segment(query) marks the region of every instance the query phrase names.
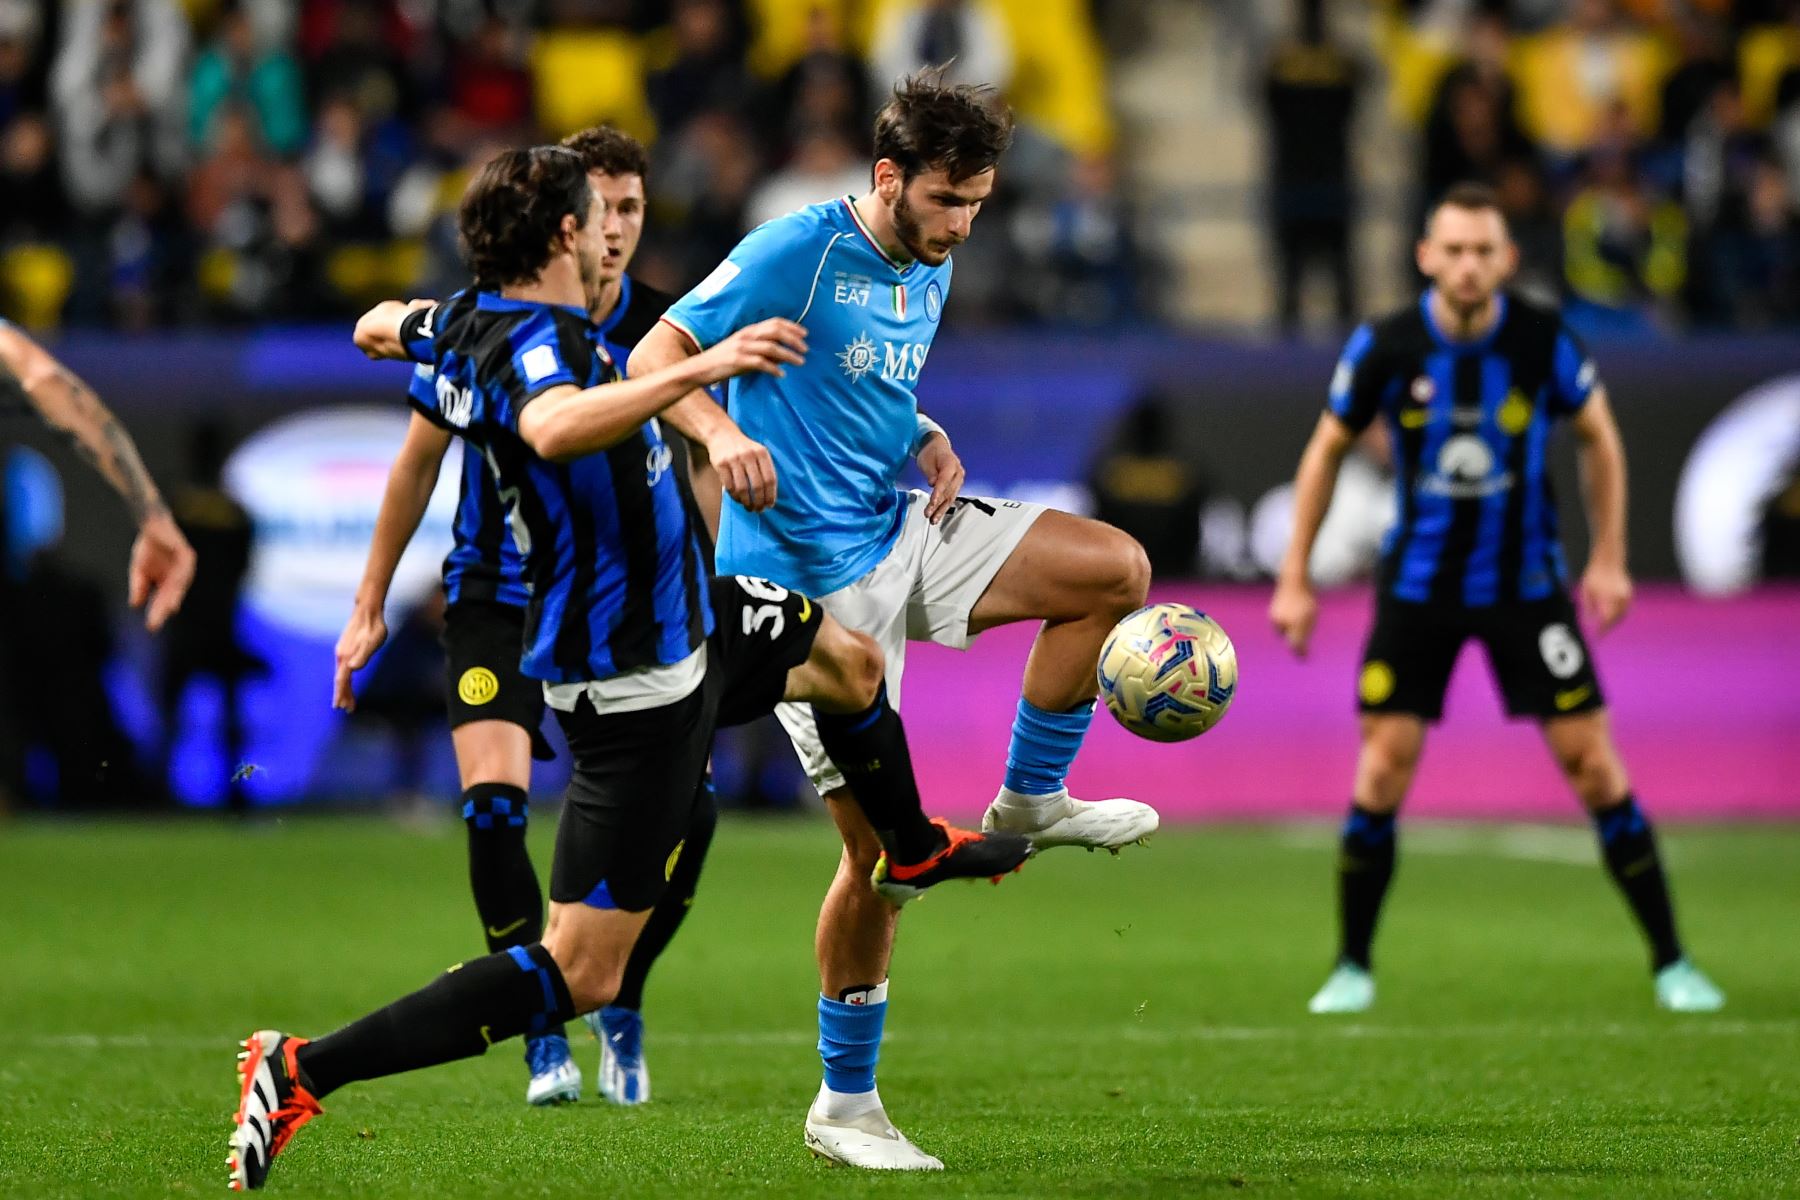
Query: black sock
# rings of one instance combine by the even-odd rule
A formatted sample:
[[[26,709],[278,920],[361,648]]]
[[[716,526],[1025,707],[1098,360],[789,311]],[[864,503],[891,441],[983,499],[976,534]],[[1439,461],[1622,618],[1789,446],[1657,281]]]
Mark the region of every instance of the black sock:
[[[468,830],[470,883],[489,953],[497,953],[515,946],[530,946],[542,939],[544,902],[541,889],[526,843],[529,806],[524,788],[492,782],[475,784],[465,791],[462,812]],[[560,1025],[543,1031],[560,1037],[565,1033]]]
[[[714,789],[709,778],[703,781],[695,798],[692,820],[663,893],[650,914],[630,954],[617,993],[610,1006],[635,1010],[641,1010],[643,989],[652,966],[673,938],[688,914],[716,827],[717,813]]]
[[[481,1055],[490,1044],[521,1034],[538,1033],[573,1018],[573,1004],[559,968],[542,945],[517,947],[454,967],[425,987],[322,1038],[310,1042],[296,1051],[304,1085],[318,1098],[346,1084]]]
[[[1651,946],[1653,969],[1659,970],[1683,957],[1676,929],[1669,892],[1651,824],[1638,806],[1634,796],[1628,793],[1620,802],[1593,815],[1608,870],[1629,903]]]
[[[888,705],[884,683],[871,707],[856,714],[834,714],[813,708],[822,746],[844,777],[862,810],[886,849],[902,863],[921,862],[943,845],[943,833],[930,823],[922,808],[903,725],[897,712]]]
[[[1396,827],[1394,814],[1373,813],[1352,803],[1342,833],[1339,864],[1340,958],[1368,970],[1371,966],[1371,948],[1375,927],[1394,869],[1396,853]]]

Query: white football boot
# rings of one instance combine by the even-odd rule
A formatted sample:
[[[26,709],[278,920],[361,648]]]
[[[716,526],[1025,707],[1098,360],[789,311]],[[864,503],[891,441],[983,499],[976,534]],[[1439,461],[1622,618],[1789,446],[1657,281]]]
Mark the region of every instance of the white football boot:
[[[809,1150],[816,1156],[835,1163],[873,1170],[941,1171],[945,1168],[941,1160],[922,1151],[893,1126],[876,1096],[868,1111],[843,1119],[832,1119],[825,1116],[828,1093],[823,1085],[805,1121],[805,1141]]]
[[[1085,802],[1070,796],[1066,789],[1046,796],[1027,796],[1003,787],[984,813],[982,831],[1006,831],[1026,835],[1038,850],[1061,846],[1082,846],[1090,850],[1105,849],[1116,855],[1122,846],[1144,843],[1159,829],[1159,815],[1147,804],[1124,798]]]

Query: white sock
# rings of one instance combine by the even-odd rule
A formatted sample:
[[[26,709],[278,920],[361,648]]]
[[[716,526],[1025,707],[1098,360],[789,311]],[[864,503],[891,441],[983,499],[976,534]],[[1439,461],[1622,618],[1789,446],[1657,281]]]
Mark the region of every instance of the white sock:
[[[877,1088],[864,1093],[837,1093],[822,1083],[814,1108],[818,1115],[829,1121],[842,1122],[853,1120],[870,1112],[880,1110],[882,1106]]]
[[[1069,796],[1066,787],[1055,792],[1039,795],[1020,793],[1003,786],[994,802],[1004,808],[1018,808],[1041,809],[1057,804]]]

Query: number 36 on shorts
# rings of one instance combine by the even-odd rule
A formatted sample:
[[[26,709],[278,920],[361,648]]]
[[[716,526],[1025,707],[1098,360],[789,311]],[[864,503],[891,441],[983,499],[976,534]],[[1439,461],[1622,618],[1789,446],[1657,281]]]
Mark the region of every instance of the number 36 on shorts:
[[[753,600],[765,603],[745,605],[742,610],[742,632],[747,636],[763,633],[772,641],[780,638],[786,627],[786,615],[783,605],[794,595],[789,589],[765,579],[739,575],[734,577],[741,590]],[[798,597],[801,607],[796,619],[804,624],[811,612],[811,601],[804,597]]]

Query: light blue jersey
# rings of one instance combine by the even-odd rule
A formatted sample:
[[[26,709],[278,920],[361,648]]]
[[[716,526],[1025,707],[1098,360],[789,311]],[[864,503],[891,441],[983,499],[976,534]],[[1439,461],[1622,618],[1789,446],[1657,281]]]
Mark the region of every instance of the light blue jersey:
[[[777,378],[759,373],[730,381],[727,410],[746,435],[770,448],[778,473],[779,501],[769,510],[752,514],[727,497],[723,506],[717,555],[719,573],[761,576],[816,595],[829,594],[863,576],[886,556],[898,536],[905,510],[896,480],[921,441],[915,387],[936,333],[950,284],[951,266],[897,265],[880,250],[846,198],[804,208],[762,225],[745,237],[720,266],[663,316],[701,348],[710,347],[741,328],[770,317],[788,317],[806,326],[810,347],[806,364]]]

